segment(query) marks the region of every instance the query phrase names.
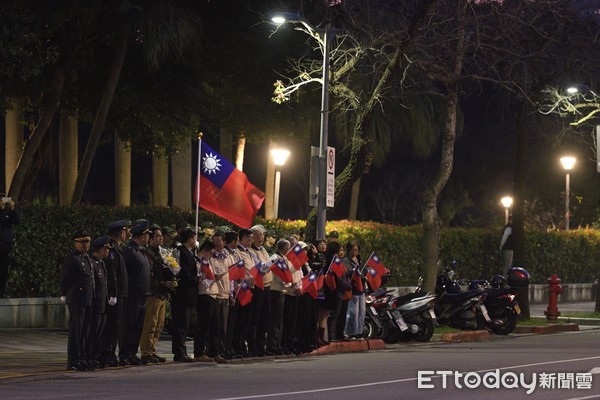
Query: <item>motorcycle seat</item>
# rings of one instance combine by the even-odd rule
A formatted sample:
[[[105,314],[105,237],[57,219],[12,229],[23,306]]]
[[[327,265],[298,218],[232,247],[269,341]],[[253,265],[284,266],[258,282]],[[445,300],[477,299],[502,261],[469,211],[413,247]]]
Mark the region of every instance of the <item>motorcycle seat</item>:
[[[457,293],[443,293],[438,299],[438,303],[443,304],[452,303],[456,303],[461,302],[474,297],[481,295],[483,292],[480,290],[470,290],[465,292]]]

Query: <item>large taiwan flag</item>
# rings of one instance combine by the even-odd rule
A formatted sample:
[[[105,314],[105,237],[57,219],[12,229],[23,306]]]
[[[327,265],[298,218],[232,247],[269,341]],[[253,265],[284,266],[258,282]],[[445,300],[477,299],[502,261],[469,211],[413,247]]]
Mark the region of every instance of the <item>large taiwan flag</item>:
[[[196,201],[199,206],[220,216],[243,228],[249,228],[253,223],[253,219],[263,203],[265,194],[249,182],[247,176],[202,141],[199,160],[200,164],[200,178],[196,183],[196,189],[195,193]],[[198,192],[200,199],[197,198]]]

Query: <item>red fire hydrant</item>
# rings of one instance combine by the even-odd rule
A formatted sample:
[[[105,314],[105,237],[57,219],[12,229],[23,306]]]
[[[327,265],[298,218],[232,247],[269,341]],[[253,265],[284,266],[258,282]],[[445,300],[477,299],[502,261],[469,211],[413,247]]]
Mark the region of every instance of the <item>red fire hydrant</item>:
[[[556,321],[560,313],[557,306],[558,300],[558,295],[562,293],[563,289],[561,285],[561,280],[556,274],[552,274],[550,278],[547,279],[548,285],[549,301],[547,310],[544,312],[548,321]]]

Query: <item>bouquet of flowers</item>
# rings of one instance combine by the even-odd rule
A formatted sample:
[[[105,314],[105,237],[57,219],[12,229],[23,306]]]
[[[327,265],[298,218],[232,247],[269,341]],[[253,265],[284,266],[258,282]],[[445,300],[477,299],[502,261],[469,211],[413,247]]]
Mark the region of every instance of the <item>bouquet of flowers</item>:
[[[180,269],[179,261],[180,255],[179,250],[175,248],[171,249],[160,247],[160,254],[163,259],[175,277],[179,275]]]

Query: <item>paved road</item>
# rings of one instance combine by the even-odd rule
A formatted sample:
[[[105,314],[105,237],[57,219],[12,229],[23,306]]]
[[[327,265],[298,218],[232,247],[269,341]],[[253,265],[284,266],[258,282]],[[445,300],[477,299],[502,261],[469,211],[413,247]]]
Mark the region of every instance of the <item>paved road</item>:
[[[480,378],[490,371],[503,379],[511,379],[510,373],[524,373],[525,383],[531,383],[534,374],[551,373],[557,378],[559,373],[586,373],[600,367],[600,329],[580,332],[549,335],[511,335],[507,337],[493,336],[489,342],[455,344],[395,345],[381,351],[313,357],[287,358],[240,364],[173,364],[123,368],[81,373],[61,373],[53,376],[41,375],[37,380],[7,381],[0,383],[0,398],[9,400],[56,399],[210,399],[218,400],[267,398],[296,400],[305,399],[329,399],[360,400],[381,398],[392,399],[406,398],[417,399],[495,399],[518,398],[545,399],[600,399],[600,374],[580,376],[592,378],[591,389],[544,389],[534,386],[532,395],[526,395],[526,388],[472,389],[455,387],[454,376],[447,376],[447,388],[443,389],[441,375],[426,383],[434,385],[433,389],[418,389],[418,371],[447,371],[476,372]],[[561,382],[571,383],[568,374]]]

